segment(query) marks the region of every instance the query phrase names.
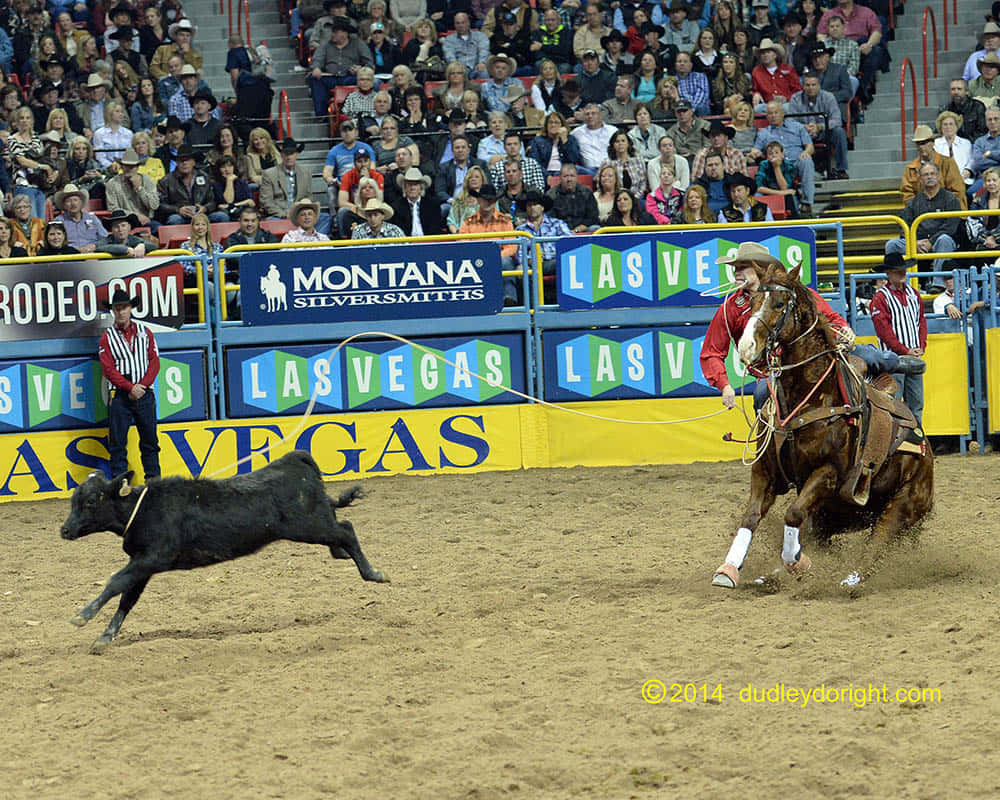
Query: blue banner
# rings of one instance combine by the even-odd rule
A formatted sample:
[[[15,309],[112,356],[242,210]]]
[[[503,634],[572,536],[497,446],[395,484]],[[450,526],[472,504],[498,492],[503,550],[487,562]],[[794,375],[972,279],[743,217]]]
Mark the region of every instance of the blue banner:
[[[230,417],[253,417],[302,413],[315,391],[316,397],[315,413],[326,413],[349,410],[372,410],[521,402],[518,397],[498,387],[504,385],[525,393],[527,385],[524,356],[524,337],[520,334],[490,334],[477,337],[447,337],[419,339],[419,344],[433,352],[428,353],[414,346],[393,341],[355,343],[336,351],[333,344],[276,348],[243,347],[226,349],[228,412]],[[485,377],[490,383],[473,377],[472,372]],[[434,354],[456,365],[448,365]]]
[[[702,375],[699,359],[707,325],[599,330],[547,330],[542,335],[544,382],[544,399],[551,401],[594,399],[604,400],[637,398],[715,396],[720,394]],[[745,380],[745,394],[752,395],[755,379],[747,374],[733,346],[726,360],[727,374],[738,395]]]
[[[241,256],[239,267],[244,324],[265,325],[492,315],[502,310],[502,277],[499,245],[493,242],[391,245],[388,239],[385,245],[371,246],[254,251]]]
[[[701,293],[732,281],[731,266],[716,264],[716,259],[733,254],[741,242],[752,241],[763,245],[789,268],[801,266],[801,281],[816,289],[815,232],[808,226],[714,229],[704,231],[654,232],[561,238],[556,243],[558,305],[566,309],[621,308],[647,306],[713,306],[722,302],[719,297],[704,297]]]
[[[108,385],[97,358],[78,358],[69,359],[47,358],[24,361],[0,361],[0,433],[28,430],[70,429],[105,424],[107,419]],[[160,370],[153,386],[157,404],[158,420],[166,422],[201,420],[206,418],[206,391],[204,351],[199,350],[160,352]]]

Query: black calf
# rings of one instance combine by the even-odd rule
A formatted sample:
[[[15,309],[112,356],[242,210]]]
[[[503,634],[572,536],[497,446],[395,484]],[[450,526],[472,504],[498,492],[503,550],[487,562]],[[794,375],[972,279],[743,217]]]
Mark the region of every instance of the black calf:
[[[121,594],[120,606],[103,634],[95,641],[90,652],[100,653],[115,639],[125,618],[154,574],[173,570],[194,568],[246,556],[279,539],[326,545],[334,558],[352,558],[364,580],[385,582],[389,579],[371,567],[362,551],[350,522],[337,520],[335,509],[346,506],[362,494],[359,486],[344,492],[336,501],[326,496],[318,467],[308,452],[294,451],[255,473],[222,480],[167,478],[148,484],[140,504],[141,488],[130,488],[131,470],[109,481],[96,472],[74,491],[70,515],[60,531],[63,538],[73,540],[97,531],[111,531],[123,537],[123,547],[131,561],[110,579],[104,591],[70,621],[77,626],[86,625],[112,597]],[[138,502],[139,510],[128,524]]]

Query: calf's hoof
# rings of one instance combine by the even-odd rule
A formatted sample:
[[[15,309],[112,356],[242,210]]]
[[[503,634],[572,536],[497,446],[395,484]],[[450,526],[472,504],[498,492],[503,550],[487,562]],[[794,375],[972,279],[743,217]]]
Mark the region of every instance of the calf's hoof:
[[[73,618],[69,619],[71,624],[77,627],[82,627],[87,624],[89,620],[80,614],[76,614]]]
[[[801,553],[797,561],[789,563],[784,563],[784,567],[789,574],[796,577],[801,577],[811,569],[811,560],[805,553]]]
[[[386,583],[391,582],[388,576],[381,571],[375,570],[373,573],[371,580],[375,582]]]
[[[720,566],[716,571],[712,579],[712,585],[718,587],[731,589],[736,587],[739,582],[739,569],[734,565],[727,562]]]
[[[112,643],[113,639],[102,635],[102,636],[95,640],[92,644],[89,650],[89,654],[94,655],[101,655]]]

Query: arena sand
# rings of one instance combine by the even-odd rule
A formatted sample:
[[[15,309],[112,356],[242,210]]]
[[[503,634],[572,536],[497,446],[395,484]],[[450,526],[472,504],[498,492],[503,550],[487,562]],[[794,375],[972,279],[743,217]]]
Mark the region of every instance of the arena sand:
[[[736,464],[559,470],[364,481],[369,497],[348,513],[373,564],[391,575],[391,585],[365,584],[350,563],[334,561],[317,547],[282,542],[241,561],[154,578],[113,646],[102,658],[86,654],[117,602],[81,631],[67,622],[126,560],[111,533],[67,543],[57,536],[68,501],[5,504],[0,551],[0,701],[4,710],[0,798],[639,798],[654,797],[993,798],[1000,796],[998,612],[1000,456],[938,459],[936,507],[919,540],[901,545],[859,597],[849,598],[837,588],[862,540],[840,536],[826,549],[809,544],[816,574],[801,583],[784,581],[776,593],[710,588],[710,576],[724,555],[746,495],[749,470]],[[741,703],[747,685],[760,689],[886,687],[918,690],[907,703]],[[780,515],[771,512],[752,548],[744,574],[752,577],[779,564]],[[649,680],[663,681],[669,697],[658,705],[644,702],[641,688]],[[672,683],[698,686],[694,702],[669,702]]]

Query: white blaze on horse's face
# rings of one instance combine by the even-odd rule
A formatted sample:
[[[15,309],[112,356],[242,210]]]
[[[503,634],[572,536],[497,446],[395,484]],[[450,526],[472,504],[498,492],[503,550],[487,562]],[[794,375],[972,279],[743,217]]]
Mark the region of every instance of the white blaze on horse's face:
[[[737,347],[739,355],[744,364],[749,365],[753,364],[759,357],[759,351],[757,341],[758,330],[762,328],[761,315],[770,298],[770,292],[765,292],[765,297],[759,308],[749,319]]]

